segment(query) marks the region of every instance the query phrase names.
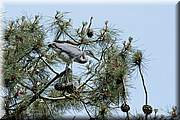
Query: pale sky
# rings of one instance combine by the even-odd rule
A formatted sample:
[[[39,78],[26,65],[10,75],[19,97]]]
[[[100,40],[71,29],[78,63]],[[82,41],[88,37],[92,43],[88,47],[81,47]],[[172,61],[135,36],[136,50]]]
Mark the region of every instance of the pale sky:
[[[109,22],[113,27],[113,25],[123,31],[121,35],[122,39],[125,40],[130,36],[134,38],[136,46],[144,51],[145,56],[149,60],[147,63],[147,68],[145,71],[145,75],[146,85],[148,90],[149,96],[149,104],[153,106],[153,108],[158,108],[160,112],[167,113],[170,108],[174,105],[176,105],[176,13],[175,4],[171,3],[165,4],[156,3],[152,4],[108,4],[73,4],[67,3],[65,4],[30,4],[32,5],[24,4],[20,5],[16,4],[4,4],[5,18],[16,18],[23,15],[27,15],[32,16],[36,14],[39,14],[43,16],[53,16],[57,10],[62,11],[67,11],[71,12],[68,17],[72,18],[74,26],[80,25],[82,21],[88,21],[91,16],[95,17],[94,18],[93,27],[99,27],[103,25],[105,20],[109,20]],[[143,88],[140,77],[137,77],[130,81],[134,88],[129,88],[131,101],[129,101],[131,108],[131,112],[135,114],[137,110],[141,112],[142,106],[144,103],[144,93]]]

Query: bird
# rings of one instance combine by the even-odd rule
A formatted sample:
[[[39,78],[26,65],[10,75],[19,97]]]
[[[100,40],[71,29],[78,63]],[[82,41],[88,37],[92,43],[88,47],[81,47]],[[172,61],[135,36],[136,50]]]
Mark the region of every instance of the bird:
[[[87,56],[91,57],[97,60],[98,62],[99,60],[99,59],[95,57],[93,53],[89,50],[86,50],[82,51],[81,49],[76,46],[69,43],[62,42],[58,41],[53,41],[53,43],[49,44],[48,47],[53,48],[64,62],[65,62],[69,65],[70,63],[75,62],[82,64],[84,64],[88,62],[88,58]]]

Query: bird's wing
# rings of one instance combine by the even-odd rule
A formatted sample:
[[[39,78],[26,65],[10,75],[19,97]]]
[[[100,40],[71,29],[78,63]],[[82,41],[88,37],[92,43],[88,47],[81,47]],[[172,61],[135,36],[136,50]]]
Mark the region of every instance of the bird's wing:
[[[54,43],[54,45],[55,45],[58,50],[59,48],[59,52],[65,53],[69,56],[66,57],[68,57],[73,61],[84,64],[84,62],[85,64],[88,60],[86,56],[86,53],[82,51],[77,47],[73,45],[66,43]]]
[[[57,45],[55,46],[61,49],[63,51],[61,52],[66,52],[69,56],[73,58],[81,55],[82,53],[82,51],[77,47],[73,45],[66,43],[57,43],[57,42],[53,44]]]

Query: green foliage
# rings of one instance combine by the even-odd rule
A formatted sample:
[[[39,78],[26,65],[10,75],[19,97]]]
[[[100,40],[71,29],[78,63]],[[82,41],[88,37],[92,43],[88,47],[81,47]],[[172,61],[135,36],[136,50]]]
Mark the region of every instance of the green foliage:
[[[4,53],[4,75],[5,85],[8,89],[9,93],[5,101],[6,116],[7,118],[9,114],[17,116],[21,114],[21,108],[23,108],[23,112],[30,116],[36,115],[36,117],[40,114],[43,116],[51,116],[51,117],[59,115],[58,113],[63,113],[71,108],[79,111],[85,109],[89,116],[92,117],[93,112],[89,113],[90,109],[99,111],[98,114],[94,114],[95,117],[105,119],[113,106],[114,107],[120,108],[120,103],[128,102],[128,88],[127,84],[132,73],[132,65],[138,61],[141,63],[140,59],[142,56],[140,51],[134,53],[131,44],[132,38],[130,37],[128,41],[124,42],[123,47],[118,47],[117,42],[120,30],[108,27],[108,21],[105,22],[104,27],[98,30],[94,30],[92,26],[92,16],[89,22],[83,22],[79,28],[73,28],[71,20],[65,17],[65,13],[57,12],[50,26],[47,32],[45,26],[41,21],[41,17],[36,16],[32,19],[29,19],[23,16],[19,19],[7,23],[4,29],[4,43],[3,47]],[[68,43],[80,48],[82,50],[88,50],[93,51],[94,55],[100,60],[92,60],[81,66],[83,67],[81,76],[77,77],[74,73],[78,68],[73,68],[69,71],[63,67],[64,62],[63,61],[56,52],[48,47],[46,38],[50,36],[46,35],[52,31],[55,35],[53,40]],[[65,89],[61,91],[56,90],[54,86],[56,83],[60,83]],[[12,107],[15,110],[11,110]],[[71,83],[71,85],[67,85]],[[91,36],[90,32],[91,29]]]

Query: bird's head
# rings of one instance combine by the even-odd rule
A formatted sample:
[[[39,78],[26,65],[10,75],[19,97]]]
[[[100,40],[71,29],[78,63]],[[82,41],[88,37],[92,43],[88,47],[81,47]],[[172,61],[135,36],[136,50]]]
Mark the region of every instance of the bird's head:
[[[87,50],[83,51],[85,52],[85,54],[97,60],[98,62],[99,60],[99,59],[95,57],[93,53],[91,52],[93,51]]]
[[[52,43],[48,44],[48,47],[50,48],[57,49],[55,48],[61,49],[61,48],[64,43],[63,43],[60,41],[53,41]]]
[[[56,45],[58,44],[54,42],[49,44],[48,43],[48,47],[58,51],[60,51],[61,48]]]

